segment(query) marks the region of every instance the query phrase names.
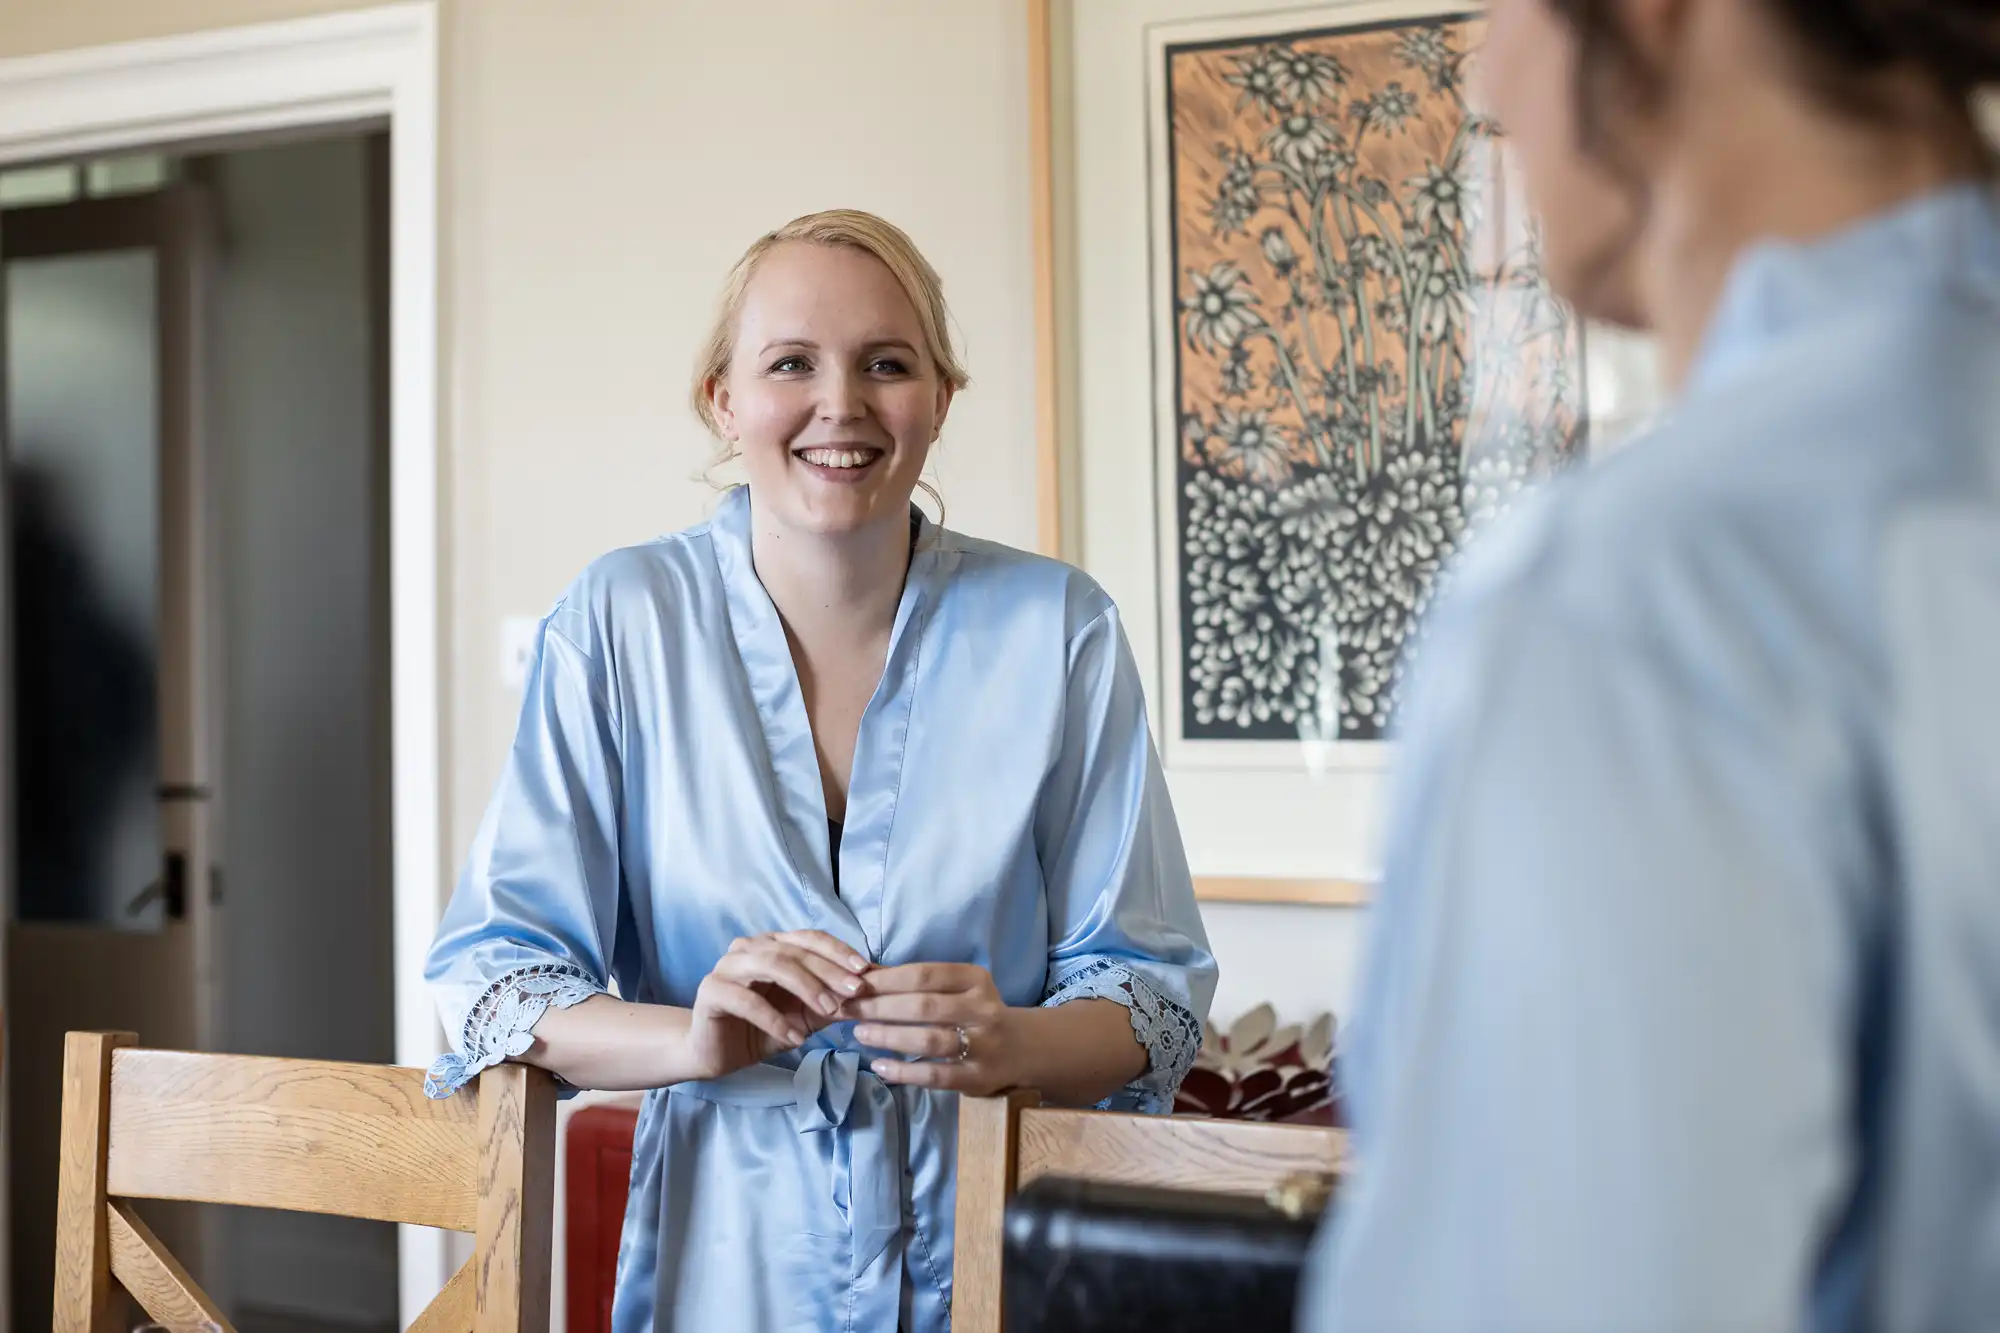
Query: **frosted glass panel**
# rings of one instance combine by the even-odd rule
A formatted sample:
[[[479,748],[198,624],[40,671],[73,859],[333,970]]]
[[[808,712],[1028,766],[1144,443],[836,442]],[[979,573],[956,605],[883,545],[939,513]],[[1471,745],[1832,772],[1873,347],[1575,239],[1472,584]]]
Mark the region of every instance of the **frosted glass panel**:
[[[23,168],[0,172],[0,208],[66,203],[77,197],[79,188],[79,168],[71,164]]]
[[[161,189],[166,184],[171,173],[168,158],[157,154],[92,161],[85,166],[87,191],[93,198]]]
[[[12,261],[6,275],[9,528],[15,574],[13,616],[19,916],[22,920],[90,922],[122,929],[158,929],[164,917],[157,896],[136,915],[127,907],[162,871],[162,843],[157,801],[156,651],[159,475],[155,258],[149,251]]]

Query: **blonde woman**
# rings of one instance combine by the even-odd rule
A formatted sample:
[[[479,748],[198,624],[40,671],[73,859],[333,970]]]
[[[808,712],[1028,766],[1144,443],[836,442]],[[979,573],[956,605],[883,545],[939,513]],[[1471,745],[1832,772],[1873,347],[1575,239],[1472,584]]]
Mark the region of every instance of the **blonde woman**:
[[[841,211],[802,218],[756,242],[732,272],[692,390],[696,412],[748,475],[707,524],[596,560],[545,619],[515,744],[426,968],[458,1050],[432,1071],[437,1096],[506,1057],[543,1066],[578,1088],[646,1089],[615,1295],[615,1329],[946,1331],[950,1318],[956,1095],[1031,1085],[1057,1101],[1165,1111],[1194,1054],[1215,976],[1130,654],[1113,603],[1076,569],[934,527],[910,501],[965,374],[951,348],[939,278],[902,232],[871,215]]]

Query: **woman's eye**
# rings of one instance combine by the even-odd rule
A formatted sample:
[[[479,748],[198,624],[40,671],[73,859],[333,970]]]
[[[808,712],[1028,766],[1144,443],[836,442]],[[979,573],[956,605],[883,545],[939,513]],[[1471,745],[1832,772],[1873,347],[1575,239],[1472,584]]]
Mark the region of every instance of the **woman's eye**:
[[[905,375],[909,373],[906,363],[898,358],[889,357],[878,358],[871,363],[871,369],[874,373],[889,375]]]
[[[801,373],[810,369],[809,364],[804,356],[792,355],[780,359],[771,366],[772,373]]]

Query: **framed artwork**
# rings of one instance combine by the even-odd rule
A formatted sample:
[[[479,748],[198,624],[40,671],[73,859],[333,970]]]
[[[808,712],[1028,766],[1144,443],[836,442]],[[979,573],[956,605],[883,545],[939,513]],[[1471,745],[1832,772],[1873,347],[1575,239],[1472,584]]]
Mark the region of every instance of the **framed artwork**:
[[[1632,349],[1615,341],[1593,362],[1595,334],[1548,292],[1536,238],[1493,128],[1465,100],[1483,20],[1463,5],[1387,0],[1240,13],[1217,0],[1098,0],[1040,10],[1049,106],[1034,128],[1047,177],[1035,200],[1044,282],[1044,520],[1064,553],[1098,576],[1117,599],[1149,680],[1153,721],[1202,896],[1237,900],[1360,903],[1373,876],[1390,727],[1423,641],[1422,622],[1460,547],[1538,480],[1587,456],[1598,423],[1592,399],[1632,412]]]

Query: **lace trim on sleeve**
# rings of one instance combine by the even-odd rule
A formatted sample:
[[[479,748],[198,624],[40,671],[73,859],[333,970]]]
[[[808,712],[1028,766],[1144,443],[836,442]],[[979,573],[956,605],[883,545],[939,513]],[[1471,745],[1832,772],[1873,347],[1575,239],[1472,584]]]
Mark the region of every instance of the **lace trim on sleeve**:
[[[1053,1007],[1084,998],[1107,998],[1128,1008],[1133,1033],[1149,1054],[1149,1070],[1099,1105],[1099,1109],[1139,1111],[1150,1114],[1170,1114],[1176,1092],[1195,1060],[1201,1045],[1201,1024],[1189,1010],[1156,991],[1141,975],[1114,961],[1100,958],[1052,979],[1043,1007]]]
[[[441,1056],[427,1071],[425,1094],[434,1099],[446,1098],[485,1069],[526,1052],[532,1044],[532,1030],[551,1006],[565,1009],[606,990],[590,974],[570,963],[535,964],[510,971],[494,981],[474,1004],[463,1025],[458,1051]]]

